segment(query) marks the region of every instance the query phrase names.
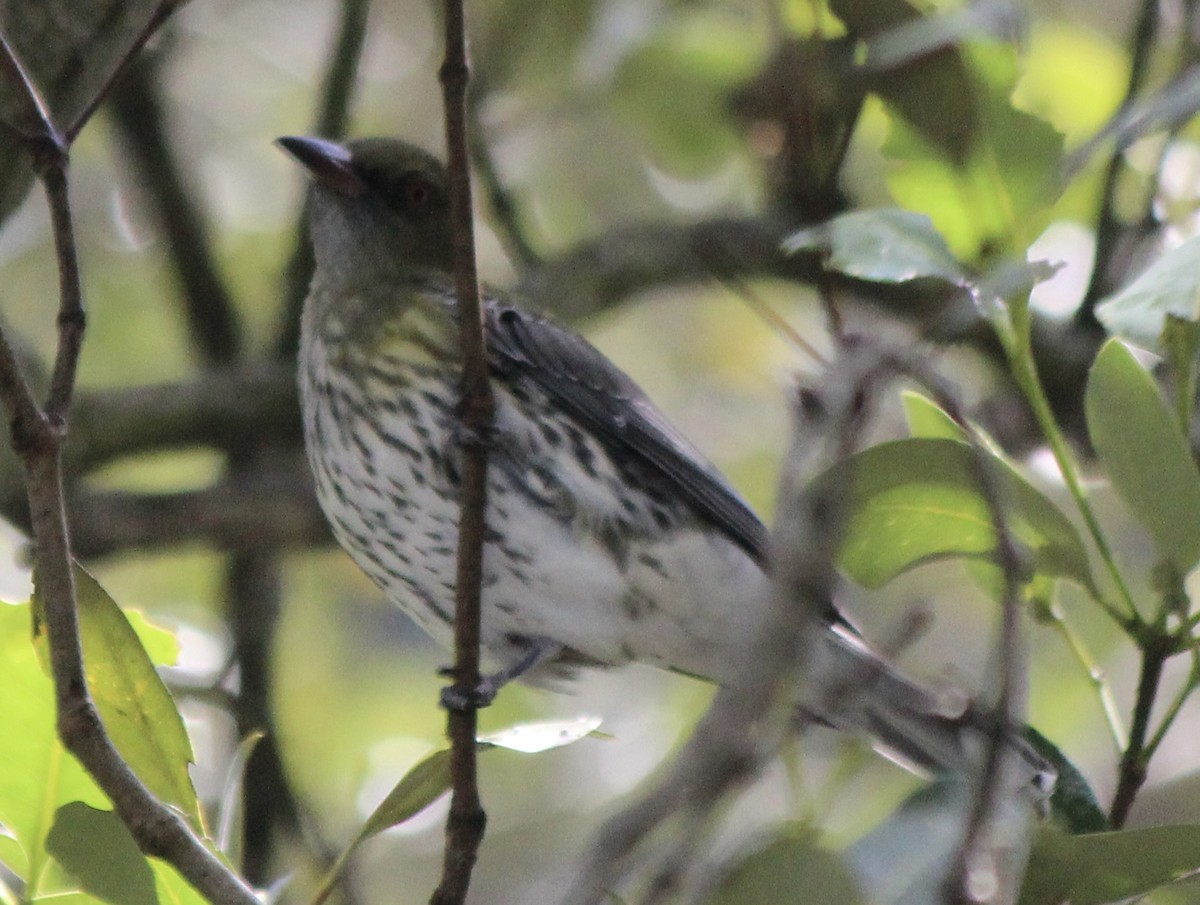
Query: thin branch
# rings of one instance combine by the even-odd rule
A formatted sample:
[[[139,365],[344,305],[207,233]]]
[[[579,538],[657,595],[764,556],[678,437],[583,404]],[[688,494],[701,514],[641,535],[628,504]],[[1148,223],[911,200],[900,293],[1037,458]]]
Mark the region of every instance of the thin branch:
[[[444,99],[456,289],[462,357],[462,395],[460,417],[464,438],[456,581],[454,633],[455,645],[454,692],[467,706],[449,708],[448,730],[451,746],[452,796],[446,830],[446,845],[442,878],[431,900],[436,905],[460,905],[465,899],[486,822],[478,791],[476,755],[477,711],[471,700],[479,685],[482,564],[486,527],[488,439],[492,431],[494,401],[489,381],[483,315],[476,269],[465,100],[469,77],[463,0],[446,0],[444,7],[445,29],[445,57],[439,73]]]
[[[338,34],[333,46],[323,82],[315,120],[315,134],[328,138],[342,138],[346,131],[364,45],[370,0],[343,0]],[[282,283],[282,314],[276,349],[279,357],[288,361],[295,356],[299,341],[301,312],[315,265],[309,229],[309,214],[304,209],[296,226],[293,249],[285,267]]]
[[[5,123],[28,147],[33,148],[40,142],[47,142],[60,150],[66,145],[54,125],[46,103],[28,73],[4,35],[0,31],[0,79],[15,89],[11,96],[22,105],[21,122]]]
[[[148,41],[154,36],[170,16],[188,0],[163,0],[160,4],[137,37],[130,45],[105,82],[91,99],[65,133],[67,144],[71,144],[87,123],[127,68],[139,54]]]
[[[84,326],[74,235],[67,198],[67,143],[58,136],[37,94],[7,42],[0,40],[0,76],[25,97],[26,119],[39,128],[25,143],[46,189],[59,264],[61,295],[58,316],[58,344],[45,411],[38,409],[20,372],[10,343],[0,334],[0,399],[9,412],[13,445],[24,466],[31,523],[35,542],[35,575],[46,629],[55,690],[58,734],[67,750],[74,754],[106,793],[143,852],[169,860],[204,896],[217,903],[257,905],[253,892],[208,849],[180,815],[157,800],[120,756],[104,729],[87,687],[76,607],[72,557],[64,506],[60,453],[66,434],[66,415],[72,394]]]
[[[208,365],[230,363],[238,357],[243,342],[232,292],[218,266],[209,229],[203,217],[197,193],[191,190],[168,138],[168,129],[155,58],[144,56],[132,64],[113,91],[108,108],[127,154],[132,158],[132,169],[152,206],[180,292],[191,337]]]

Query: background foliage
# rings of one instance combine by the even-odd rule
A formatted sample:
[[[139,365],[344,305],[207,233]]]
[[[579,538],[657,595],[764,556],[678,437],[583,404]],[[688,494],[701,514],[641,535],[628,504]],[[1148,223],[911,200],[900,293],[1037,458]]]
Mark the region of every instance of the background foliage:
[[[1031,597],[1029,721],[1075,762],[1101,802],[1110,802],[1123,772],[1109,724],[1133,719],[1148,652],[1092,600],[1121,598],[1057,471],[1001,338],[1021,312],[981,310],[962,286],[983,284],[1005,262],[1049,258],[1064,266],[1032,291],[1031,346],[1050,409],[1084,461],[1087,492],[1144,625],[1189,634],[1187,574],[1200,554],[1191,502],[1200,491],[1189,449],[1195,341],[1184,326],[1160,344],[1165,312],[1195,321],[1196,144],[1190,28],[1149,3],[926,4],[831,2],[674,2],[501,0],[471,10],[483,276],[579,328],[637,379],[767,518],[788,426],[788,387],[817,367],[759,312],[768,306],[821,351],[829,348],[819,289],[832,292],[848,330],[928,342],[980,422],[1011,455],[1036,512],[1022,508],[1022,539],[1048,550]],[[298,902],[395,781],[441,743],[437,666],[446,662],[330,543],[306,483],[291,376],[297,295],[306,283],[297,226],[303,179],[270,142],[283,133],[395,134],[437,150],[441,140],[438,23],[431,3],[193,0],[172,21],[73,149],[73,199],[91,318],[67,460],[75,550],[114,599],[171,630],[180,655],[164,674],[183,712],[197,763],[191,775],[212,819],[244,737],[266,729],[247,766],[245,872],[260,885],[297,870],[288,891]],[[483,717],[485,731],[523,720],[602,715],[604,733],[531,759],[503,748],[484,756],[482,781],[491,820],[475,887],[479,902],[554,900],[599,817],[661,761],[706,704],[710,688],[637,668],[587,679],[571,698],[512,688]],[[735,805],[714,844],[733,863],[768,839],[767,859],[795,840],[838,852],[860,839],[915,787],[915,780],[848,741],[814,731]],[[866,527],[850,538],[848,607],[873,636],[889,637],[917,606],[931,610],[930,629],[900,654],[907,669],[932,681],[975,689],[987,680],[996,605],[959,558],[905,571],[914,558]],[[44,806],[104,805],[49,734],[49,708],[16,606],[0,608],[6,689],[4,725],[22,726],[23,752],[0,749],[10,793],[55,789],[28,805],[26,829],[1,810],[0,859],[36,898],[75,889],[68,844],[54,840]],[[1173,716],[1129,818],[1164,833],[1200,813],[1193,656],[1185,643],[1161,656],[1161,692],[1146,717]],[[52,348],[55,269],[44,205],[34,196],[11,212],[0,235],[0,306],[32,362]],[[362,848],[339,894],[364,901],[424,899],[437,880],[444,813],[436,806]],[[954,469],[953,440],[892,391],[881,439],[920,434],[924,460]],[[6,0],[0,24],[19,49],[80,38],[59,19],[29,23],[30,3]],[[1092,383],[1086,377],[1108,329],[1162,355],[1165,398],[1134,357],[1109,346]],[[910,450],[891,460],[882,445],[869,472],[884,490],[924,493]],[[0,459],[0,509],[18,528],[27,522],[15,459]],[[177,896],[180,880],[156,864],[136,894],[89,888],[78,897]],[[366,22],[356,86],[340,104],[330,59],[352,59],[356,27]],[[930,219],[838,219],[831,231],[800,232],[835,215],[897,207]],[[1051,850],[1069,866],[1049,875],[1088,875],[1089,857],[1066,841]],[[727,901],[765,901],[772,891],[734,873]],[[1155,865],[1142,889],[1197,867],[1187,856]],[[99,2],[75,27],[92,35],[120,20]],[[1131,842],[1175,855],[1195,841],[1183,835]],[[138,623],[157,663],[175,660],[168,640]],[[20,195],[17,156],[3,158],[3,192]],[[17,565],[5,579],[8,600],[29,598]],[[55,76],[22,51],[56,105]],[[1156,893],[1155,902],[1190,901],[1187,885]],[[947,552],[936,527],[923,559]]]

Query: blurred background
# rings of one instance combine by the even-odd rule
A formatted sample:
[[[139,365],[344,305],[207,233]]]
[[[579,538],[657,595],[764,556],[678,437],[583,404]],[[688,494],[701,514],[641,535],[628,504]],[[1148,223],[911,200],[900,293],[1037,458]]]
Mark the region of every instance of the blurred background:
[[[829,347],[811,266],[774,252],[787,231],[849,209],[899,205],[929,214],[959,257],[980,267],[1033,250],[1065,266],[1036,296],[1042,330],[1062,342],[1046,356],[1063,421],[1079,425],[1079,379],[1095,336],[1073,315],[1081,299],[1122,283],[1143,251],[1193,234],[1200,156],[1194,128],[1153,136],[1119,157],[1119,187],[1105,194],[1106,154],[1083,157],[1065,192],[1054,190],[1064,155],[1084,145],[1120,107],[1129,84],[1140,6],[1131,2],[982,3],[968,22],[958,4],[928,4],[967,24],[968,43],[948,72],[923,68],[931,52],[901,47],[901,64],[854,88],[845,73],[856,56],[844,22],[816,0],[502,0],[469,6],[480,259],[483,278],[578,328],[634,377],[767,520],[789,428],[788,391],[817,366],[761,313],[767,307],[819,349]],[[307,279],[299,223],[304,177],[271,143],[284,134],[391,134],[442,152],[439,5],[423,0],[192,0],[172,20],[81,137],[72,154],[73,197],[90,318],[67,466],[77,552],[116,599],[178,632],[183,654],[169,674],[193,734],[201,795],[218,796],[237,742],[256,727],[269,731],[249,766],[247,873],[263,885],[291,871],[298,892],[406,770],[443,741],[436,669],[448,662],[331,543],[307,487],[292,378],[296,305]],[[674,747],[703,710],[712,690],[686,679],[637,668],[585,676],[569,697],[513,687],[481,716],[485,732],[524,720],[600,716],[607,734],[531,758],[501,750],[482,757],[482,784],[490,821],[474,892],[478,902],[546,901],[560,891],[591,831]],[[834,848],[856,838],[913,788],[914,779],[851,741],[813,730],[736,805],[720,844],[732,852],[782,820],[814,819]],[[1071,511],[985,341],[945,289],[907,284],[885,293],[840,286],[838,304],[852,329],[933,339],[936,359],[986,425],[1027,461],[1032,478]],[[952,563],[926,566],[873,595],[847,587],[845,604],[873,636],[884,637],[918,608],[931,612],[930,630],[901,655],[908,669],[932,682],[975,688],[987,673],[997,610]],[[1077,761],[1102,798],[1112,789],[1116,753],[1088,678],[1056,632],[1031,627],[1030,721]],[[34,363],[53,350],[57,278],[44,199],[32,191],[0,230],[0,311]],[[440,869],[444,802],[365,847],[344,892],[352,901],[425,901]],[[1133,820],[1160,822],[1196,813],[1200,790],[1193,754],[1199,714],[1192,702],[1157,760]],[[1136,678],[1134,651],[1067,586],[1059,595],[1128,711]],[[1162,83],[1187,55],[1190,3],[1153,5],[1160,51],[1144,77]],[[1102,486],[1096,501],[1132,573],[1149,582],[1150,545]],[[1100,209],[1111,196],[1125,268],[1092,277]],[[18,528],[25,519],[13,460],[6,450],[0,477],[2,511]],[[14,565],[2,588],[10,600],[25,597],[20,533],[5,535]],[[1004,197],[980,174],[971,149],[987,140]],[[927,79],[913,96],[880,87]],[[902,434],[902,420],[890,413],[878,435]],[[859,28],[884,26],[859,9]]]

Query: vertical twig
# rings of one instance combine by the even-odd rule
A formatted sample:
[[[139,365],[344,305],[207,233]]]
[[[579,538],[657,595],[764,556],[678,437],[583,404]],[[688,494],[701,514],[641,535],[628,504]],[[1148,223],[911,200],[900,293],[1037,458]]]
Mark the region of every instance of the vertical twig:
[[[0,400],[9,413],[12,444],[23,466],[35,547],[35,575],[49,642],[59,737],[106,793],[143,852],[168,860],[205,896],[217,904],[258,905],[252,891],[205,846],[180,815],[157,800],[123,760],[102,725],[87,686],[76,606],[73,567],[62,486],[61,454],[85,324],[73,227],[68,202],[67,168],[69,143],[112,84],[105,85],[65,136],[56,128],[46,107],[9,44],[0,35],[0,76],[24,104],[16,122],[7,124],[31,153],[35,171],[44,186],[51,215],[60,280],[57,349],[46,404],[40,408],[33,398],[6,337],[0,332]],[[122,69],[154,31],[148,26],[115,70]],[[155,28],[178,3],[164,2],[154,15]]]
[[[469,76],[466,50],[464,0],[445,0],[445,58],[439,74],[444,98],[456,286],[462,354],[462,386],[461,419],[464,437],[461,500],[457,562],[455,613],[455,686],[463,700],[470,701],[479,684],[480,609],[486,510],[487,440],[492,426],[494,403],[488,377],[483,315],[475,263],[465,100]],[[448,711],[448,734],[452,745],[451,772],[453,790],[446,832],[446,846],[442,879],[431,900],[438,905],[453,905],[464,901],[486,822],[478,791],[476,764],[476,709],[470,705]]]

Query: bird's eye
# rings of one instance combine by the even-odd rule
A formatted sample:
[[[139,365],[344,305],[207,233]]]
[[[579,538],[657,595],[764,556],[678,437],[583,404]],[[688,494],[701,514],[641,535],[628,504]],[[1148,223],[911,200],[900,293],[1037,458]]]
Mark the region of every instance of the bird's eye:
[[[409,174],[403,181],[401,187],[401,195],[406,206],[414,210],[424,209],[430,203],[432,196],[432,188],[426,179],[417,174]]]

